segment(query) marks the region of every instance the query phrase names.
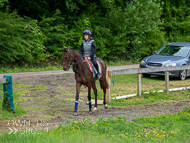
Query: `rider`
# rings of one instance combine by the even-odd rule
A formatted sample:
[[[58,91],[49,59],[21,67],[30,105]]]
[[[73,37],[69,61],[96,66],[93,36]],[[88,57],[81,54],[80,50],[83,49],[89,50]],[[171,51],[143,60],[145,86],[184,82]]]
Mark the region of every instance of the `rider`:
[[[80,48],[80,52],[81,56],[85,56],[88,58],[86,59],[91,59],[91,60],[93,64],[97,70],[97,72],[98,72],[98,65],[96,59],[96,46],[95,42],[91,36],[91,34],[90,30],[84,30],[83,32],[84,40],[81,45]],[[99,73],[98,73],[97,74],[97,78],[99,75]]]

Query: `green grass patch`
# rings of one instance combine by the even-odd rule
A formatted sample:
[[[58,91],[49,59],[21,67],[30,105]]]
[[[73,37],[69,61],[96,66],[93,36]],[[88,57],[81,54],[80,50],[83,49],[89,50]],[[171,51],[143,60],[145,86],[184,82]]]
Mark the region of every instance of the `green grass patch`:
[[[11,112],[5,111],[7,110],[2,110],[2,102],[3,102],[0,98],[0,121],[6,120],[10,120],[14,118],[17,118],[22,117],[20,116],[28,113],[24,110],[24,108],[20,105],[21,104],[14,101],[15,110],[15,114],[14,114]],[[15,94],[18,98],[19,96],[15,91],[13,97]],[[15,101],[15,98],[14,99]]]
[[[180,100],[185,100],[190,99],[189,92],[190,94],[189,90],[185,90],[183,91],[178,91],[170,92],[168,95],[166,92],[160,93],[154,92],[156,93],[150,92],[150,94],[144,94],[139,97],[140,96],[136,96],[125,99],[121,99],[117,100],[115,99],[110,101],[112,102],[108,105],[115,106],[119,106],[134,105],[145,104],[159,102],[173,101]]]
[[[14,90],[13,93],[13,98],[14,98],[13,100],[15,108],[15,114],[14,114],[11,112],[5,111],[7,110],[2,110],[3,96],[4,95],[3,90],[3,84],[0,84],[0,121],[6,120],[10,120],[14,118],[19,118],[21,115],[26,114],[27,114],[27,113],[17,100],[21,95],[26,93],[27,92],[29,91],[25,90]]]
[[[122,60],[118,60],[116,61],[105,61],[106,65],[109,66],[114,66],[125,65],[138,64],[141,62],[137,61],[126,61]]]
[[[114,95],[124,95],[137,93],[137,74],[127,74],[125,75],[116,75],[115,77],[114,84],[114,88],[113,86],[113,82],[111,82],[111,94]],[[144,91],[153,91],[164,90],[165,88],[165,82],[164,77],[160,76],[153,76],[153,74],[150,78],[146,78],[142,77],[142,84],[141,84],[143,92]],[[178,80],[174,78],[171,78],[170,81],[170,88],[185,87],[186,87],[190,85],[190,78],[187,79],[183,81]],[[113,75],[111,81],[114,79]]]
[[[114,83],[114,87],[112,81],[110,85],[111,87],[111,97],[114,98],[114,97],[137,93],[137,74],[127,74],[125,75],[116,75],[115,78]],[[160,76],[153,75],[149,78],[146,78],[142,77],[142,92],[145,92],[150,91],[148,92],[154,91],[165,90],[165,81],[164,77]],[[187,80],[181,81],[174,78],[170,79],[170,89],[173,88],[186,87],[190,85],[190,78],[185,79]],[[104,96],[103,90],[101,89],[98,81],[96,81],[97,92],[98,96],[97,98],[100,100],[103,100]],[[163,99],[164,100],[169,100],[169,99],[171,96],[170,94],[174,94],[171,91],[169,95],[167,95],[164,93],[162,94],[161,92],[160,97],[156,96],[156,98],[164,97]],[[81,88],[80,91],[87,96],[88,94],[88,92]],[[91,98],[95,100],[95,96],[93,90],[91,90]],[[159,101],[161,100],[158,100],[152,99],[152,101],[148,101],[147,103],[150,103],[154,102]],[[178,95],[178,99],[188,99],[186,97],[186,95],[185,95],[180,98]],[[177,99],[176,97],[176,93],[175,92],[173,97],[172,95],[172,100],[175,98]],[[111,82],[114,78],[114,77],[113,75],[111,78]],[[149,95],[144,95],[146,99]],[[128,104],[126,105],[135,105],[132,103]],[[123,100],[120,100],[120,102],[124,102],[124,98]],[[183,92],[177,91],[181,93],[178,94],[183,94]],[[146,102],[142,101],[144,102],[140,104],[145,104]],[[154,95],[155,97],[156,93],[152,95],[153,97]],[[136,102],[137,105],[140,102]],[[151,95],[149,99],[150,100],[151,100]],[[134,98],[137,100],[140,100],[138,99]],[[165,96],[167,97],[165,98],[164,96]]]
[[[21,131],[15,134],[11,134],[5,133],[1,135],[2,143],[13,142],[20,142],[18,143],[27,142],[45,142],[49,143],[54,142],[63,142],[67,143],[74,142],[81,143],[85,142],[90,143],[103,142],[107,143],[108,142],[114,143],[119,142],[117,143],[124,142],[138,142],[142,143],[147,142],[165,142],[169,143],[174,142],[190,142],[190,108],[186,106],[186,109],[182,112],[174,114],[162,115],[157,116],[153,117],[146,117],[137,118],[133,120],[135,122],[126,122],[126,118],[119,116],[116,118],[110,117],[107,119],[99,118],[99,121],[93,124],[90,119],[79,121],[75,121],[69,122],[67,121],[66,125],[59,125],[57,129],[52,130],[38,131],[33,131],[32,135],[30,131],[26,130]]]
[[[115,75],[114,85],[113,87],[113,82],[111,82],[111,95],[112,98],[119,96],[120,96],[138,93],[137,92],[137,74],[133,74],[127,75]],[[189,99],[187,96],[188,92],[185,91],[178,91],[176,92],[170,92],[170,94],[162,93],[157,93],[145,94],[140,98],[131,98],[127,99],[127,101],[132,102],[124,105],[134,105],[133,100],[130,100],[132,99],[136,100],[135,103],[136,104],[141,103],[139,104],[153,103],[151,102],[161,101],[161,97],[163,100],[167,100],[172,99],[170,100],[179,99]],[[164,77],[156,76],[151,76],[151,78],[146,78],[142,77],[142,92],[145,92],[150,91],[148,92],[154,91],[165,90],[165,82]],[[173,88],[186,87],[190,85],[190,80],[189,78],[184,81],[182,81],[172,78],[174,79],[170,79],[170,89]],[[104,96],[103,91],[100,87],[98,80],[96,85],[98,92],[98,99],[103,100]],[[95,99],[95,96],[92,89],[92,91],[91,95],[92,99]],[[123,100],[119,100],[119,102],[124,102],[125,100],[124,98]],[[149,100],[137,101],[144,99],[144,98]],[[114,79],[114,76],[112,76],[111,79],[111,81]],[[83,91],[85,90],[81,89],[82,92],[85,92]],[[182,96],[181,98],[180,96],[181,94]],[[88,94],[86,93],[85,93],[86,95]],[[179,92],[179,96],[178,93],[178,92]]]
[[[101,91],[96,94],[98,94],[97,98],[100,100],[103,100],[104,99],[104,95],[103,90],[99,90]],[[95,95],[93,91],[91,94],[91,99],[95,99]]]
[[[6,73],[14,73],[29,72],[33,72],[44,71],[57,70],[61,70],[63,69],[62,65],[53,65],[45,66],[45,65],[41,67],[35,67],[31,66],[31,67],[28,66],[20,68],[22,67],[16,67],[12,68],[8,67],[1,68],[0,72],[1,74]]]
[[[24,84],[16,83],[16,87],[23,88],[27,88],[33,86],[31,85],[26,85]],[[15,84],[13,83],[14,84],[13,86],[13,88]]]

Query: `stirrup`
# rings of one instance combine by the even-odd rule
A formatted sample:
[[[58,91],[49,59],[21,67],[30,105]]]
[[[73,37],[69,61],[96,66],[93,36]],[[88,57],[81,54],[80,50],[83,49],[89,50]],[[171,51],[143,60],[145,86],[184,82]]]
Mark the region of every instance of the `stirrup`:
[[[100,79],[100,73],[99,72],[96,74],[96,78],[99,79]]]

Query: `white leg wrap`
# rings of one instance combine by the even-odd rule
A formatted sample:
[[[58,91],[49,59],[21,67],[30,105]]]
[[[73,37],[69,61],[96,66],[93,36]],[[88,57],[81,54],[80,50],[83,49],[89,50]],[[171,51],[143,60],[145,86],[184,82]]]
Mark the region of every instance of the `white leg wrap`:
[[[96,111],[97,109],[98,108],[94,107],[93,111]]]

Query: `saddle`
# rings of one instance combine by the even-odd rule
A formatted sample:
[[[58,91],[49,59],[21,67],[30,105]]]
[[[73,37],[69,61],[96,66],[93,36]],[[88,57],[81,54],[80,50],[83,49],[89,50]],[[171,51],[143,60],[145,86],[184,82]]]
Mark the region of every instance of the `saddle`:
[[[95,78],[97,73],[101,74],[98,76],[98,81],[102,76],[102,74],[100,65],[98,61],[97,62],[99,71],[97,71],[91,60],[87,59],[87,57],[84,57],[84,58],[86,62],[87,66],[92,73],[93,74],[93,78]]]

